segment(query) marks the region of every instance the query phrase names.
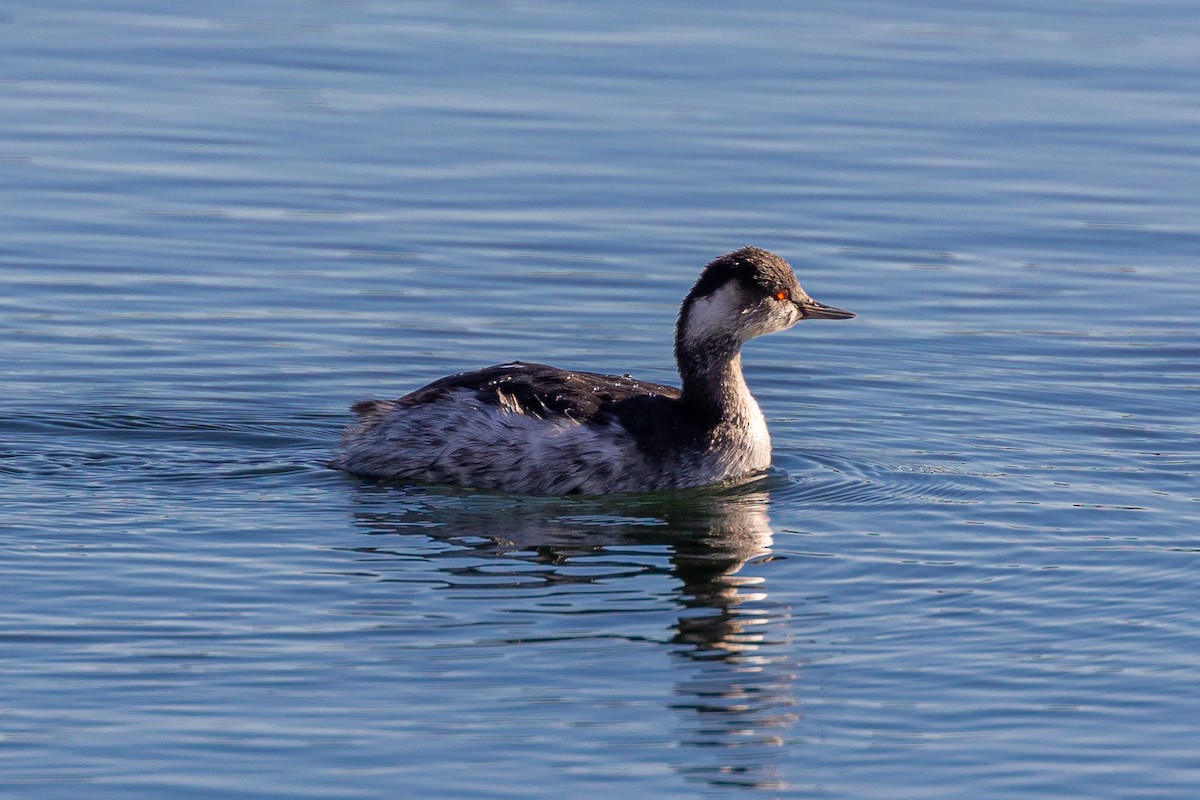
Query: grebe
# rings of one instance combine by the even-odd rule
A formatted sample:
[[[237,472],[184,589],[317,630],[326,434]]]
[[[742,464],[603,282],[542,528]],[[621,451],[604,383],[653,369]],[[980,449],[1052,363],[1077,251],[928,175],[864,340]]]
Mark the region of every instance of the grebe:
[[[570,371],[518,361],[445,377],[393,401],[367,399],[351,406],[358,420],[346,433],[340,452],[330,466],[361,476],[409,480],[538,495],[591,494],[661,490],[706,485],[764,470],[770,464],[770,439],[763,414],[742,378],[740,346],[754,337],[787,329],[803,319],[850,319],[854,313],[815,302],[800,286],[786,260],[760,248],[745,247],[709,262],[682,303],[675,331],[675,356],[682,383],[681,389],[619,376]]]

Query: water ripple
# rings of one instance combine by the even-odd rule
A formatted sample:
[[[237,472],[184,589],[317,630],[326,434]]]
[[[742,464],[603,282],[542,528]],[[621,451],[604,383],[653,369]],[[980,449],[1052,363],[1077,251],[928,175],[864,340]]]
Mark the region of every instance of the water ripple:
[[[964,472],[941,466],[914,464],[889,465],[841,458],[793,457],[787,459],[788,470],[786,487],[775,492],[779,499],[795,503],[799,506],[872,507],[884,508],[936,504],[957,504],[968,505],[983,502],[997,493],[992,476]]]

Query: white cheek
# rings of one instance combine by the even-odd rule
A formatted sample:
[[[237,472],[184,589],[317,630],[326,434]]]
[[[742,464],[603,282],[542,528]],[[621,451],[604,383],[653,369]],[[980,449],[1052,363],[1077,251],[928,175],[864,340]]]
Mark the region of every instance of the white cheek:
[[[745,330],[744,338],[748,339],[763,335],[788,329],[800,321],[801,315],[798,309],[790,303],[771,303],[770,305],[757,309],[757,316],[752,324],[748,325]]]
[[[689,310],[686,324],[685,335],[690,341],[703,341],[723,336],[729,336],[741,342],[766,334],[787,329],[801,320],[801,314],[793,303],[765,299],[747,305],[749,300],[744,291],[734,284],[727,284],[711,294],[693,301]]]
[[[700,340],[730,332],[743,324],[739,317],[748,312],[741,308],[741,294],[737,287],[727,284],[711,294],[693,301],[689,310],[687,321],[686,334],[689,339]]]

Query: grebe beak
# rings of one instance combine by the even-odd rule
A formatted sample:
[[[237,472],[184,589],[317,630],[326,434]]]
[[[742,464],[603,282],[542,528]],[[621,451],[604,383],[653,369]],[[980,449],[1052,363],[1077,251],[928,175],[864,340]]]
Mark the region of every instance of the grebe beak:
[[[795,301],[804,319],[850,319],[856,316],[853,312],[820,303],[810,298]]]

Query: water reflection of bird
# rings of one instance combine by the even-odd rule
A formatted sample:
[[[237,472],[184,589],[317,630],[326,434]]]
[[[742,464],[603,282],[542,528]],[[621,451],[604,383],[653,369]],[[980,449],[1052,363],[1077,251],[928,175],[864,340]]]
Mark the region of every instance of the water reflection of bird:
[[[788,648],[788,606],[770,601],[766,580],[759,568],[770,561],[772,540],[766,492],[749,487],[691,491],[668,497],[519,501],[499,496],[466,496],[433,490],[407,494],[401,511],[393,489],[365,486],[356,521],[368,533],[389,538],[357,549],[384,571],[390,553],[405,570],[419,552],[425,574],[434,567],[461,600],[477,596],[489,612],[520,609],[561,615],[575,625],[573,636],[587,643],[602,629],[606,639],[623,633],[610,627],[625,618],[606,609],[593,587],[606,587],[629,602],[630,590],[620,583],[662,573],[681,582],[672,597],[653,592],[642,599],[678,616],[663,641],[679,674],[671,707],[679,729],[678,747],[671,748],[674,768],[690,781],[773,790],[782,787],[780,763],[787,729],[795,723],[795,659]],[[406,549],[394,534],[427,536],[448,546],[438,552]],[[555,588],[554,603],[545,603],[547,586]],[[512,570],[513,562],[527,564],[528,570]]]
[[[853,313],[816,302],[802,289],[786,261],[767,251],[747,246],[708,263],[682,304],[676,326],[675,352],[682,388],[640,382],[631,377],[567,371],[543,365],[515,362],[446,377],[393,401],[365,400],[352,406],[358,418],[331,465],[357,475],[450,484],[528,494],[552,495],[633,492],[700,486],[758,472],[770,465],[770,439],[764,418],[742,375],[740,347],[754,337],[786,329],[805,319],[848,319]]]

